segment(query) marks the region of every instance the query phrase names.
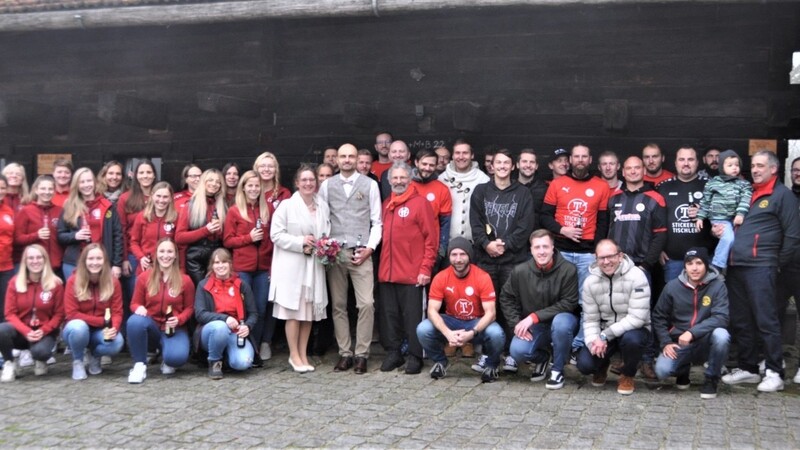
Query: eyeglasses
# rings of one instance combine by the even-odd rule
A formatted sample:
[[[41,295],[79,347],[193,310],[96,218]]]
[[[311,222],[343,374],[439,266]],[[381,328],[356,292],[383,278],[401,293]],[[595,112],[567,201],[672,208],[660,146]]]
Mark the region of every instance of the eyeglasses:
[[[611,255],[603,256],[597,255],[597,261],[598,261],[602,262],[611,261],[617,258],[620,254],[619,252]]]
[[[800,169],[793,169],[792,168],[791,173],[796,174],[796,173],[800,173]]]
[[[389,145],[393,142],[388,140],[387,140],[384,140],[380,141],[376,141],[376,144],[379,145]]]
[[[187,178],[198,178],[202,175],[200,174],[189,174],[188,173]]]

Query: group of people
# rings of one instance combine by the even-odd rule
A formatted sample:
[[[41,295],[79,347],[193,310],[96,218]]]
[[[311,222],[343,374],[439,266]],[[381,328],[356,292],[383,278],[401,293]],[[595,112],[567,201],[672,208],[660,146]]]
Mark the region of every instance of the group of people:
[[[301,374],[316,370],[307,353],[314,322],[331,323],[339,358],[333,371],[367,373],[374,326],[387,353],[379,370],[420,374],[425,354],[432,361],[431,378],[445,377],[450,356],[478,357],[472,367],[486,383],[529,363],[532,381],[544,381],[548,390],[564,387],[564,367],[571,361],[597,385],[604,385],[609,371],[618,373],[618,393],[633,394],[635,373],[660,380],[675,375],[678,388],[688,388],[692,362],[708,361],[701,397],[715,398],[718,384],[758,383],[759,391],[783,390],[784,369],[779,319],[786,300],[800,287],[777,279],[778,271],[800,271],[795,255],[800,234],[796,194],[800,196],[800,160],[794,190],[777,181],[779,162],[772,152],[759,152],[751,157],[752,185],[740,177],[741,159],[734,151],[706,150],[704,174],[698,173],[700,156],[692,146],[677,149],[674,175],[663,167],[665,157],[656,143],[621,163],[613,152],[600,153],[597,173],[591,171],[592,153],[587,145],[555,150],[548,162],[553,178],[542,178],[534,150],[490,149],[481,170],[469,142],[459,139],[450,148],[421,149],[413,158],[406,143],[383,131],[375,136],[375,153],[347,144],[325,150],[321,165],[301,165],[294,175],[294,194],[282,185],[277,157],[263,152],[246,173],[234,164],[204,171],[192,163],[183,169],[184,186],[177,194],[167,182],[158,182],[153,163],[139,160],[127,178],[123,164],[109,161],[96,176],[87,168],[73,169],[69,161],[57,161],[52,175],[38,176],[28,193],[23,166],[8,164],[0,181],[0,245],[0,288],[6,293],[0,340],[3,363],[2,381],[12,381],[19,368],[14,349],[30,350],[36,375],[44,374],[60,335],[73,357],[73,379],[102,373],[102,358],[117,355],[127,342],[133,362],[128,381],[141,384],[154,351],[160,353],[162,374],[171,374],[194,353],[207,354],[209,378],[221,379],[224,366],[241,371],[269,359],[277,319],[284,321],[291,369]],[[722,377],[731,335],[738,348],[738,368]],[[354,342],[351,333],[348,294],[351,282],[356,305]]]

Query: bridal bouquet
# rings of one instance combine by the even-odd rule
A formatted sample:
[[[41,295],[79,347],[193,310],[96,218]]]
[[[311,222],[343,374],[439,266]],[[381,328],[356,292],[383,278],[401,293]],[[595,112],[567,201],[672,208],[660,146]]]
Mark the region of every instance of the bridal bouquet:
[[[337,264],[340,262],[344,261],[345,256],[343,252],[341,243],[334,239],[323,235],[314,245],[313,254],[319,262],[326,266]]]

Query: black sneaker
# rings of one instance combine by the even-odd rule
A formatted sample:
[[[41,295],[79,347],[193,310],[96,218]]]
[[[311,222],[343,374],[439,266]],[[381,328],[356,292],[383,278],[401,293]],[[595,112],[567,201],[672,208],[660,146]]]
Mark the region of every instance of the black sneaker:
[[[430,371],[430,377],[433,379],[440,379],[446,376],[448,366],[447,362],[443,364],[436,361]]]
[[[701,394],[700,395],[701,399],[713,399],[717,397],[718,379],[713,377],[706,377],[703,385],[700,390]]]
[[[546,383],[546,389],[556,390],[563,388],[564,384],[564,377],[562,373],[557,371],[551,371],[550,377]]]
[[[499,371],[495,368],[488,367],[482,372],[481,379],[483,383],[490,383],[496,381],[499,377],[498,372]]]
[[[210,379],[217,380],[222,379],[223,377],[222,365],[223,365],[222,361],[210,361],[209,364],[208,375]]]
[[[387,354],[381,365],[380,370],[383,372],[387,372],[392,371],[402,366],[405,362],[404,358],[396,351],[394,351]]]
[[[405,371],[405,374],[410,374],[412,375],[420,373],[423,365],[422,360],[418,357],[410,354],[407,360]]]
[[[685,390],[689,389],[691,383],[690,382],[690,378],[688,373],[683,374],[679,375],[676,378],[676,388],[679,390]]]
[[[548,357],[543,361],[539,363],[532,363],[531,368],[531,373],[530,382],[536,382],[544,380],[547,376],[547,371],[549,366],[550,360],[550,356],[548,352]]]

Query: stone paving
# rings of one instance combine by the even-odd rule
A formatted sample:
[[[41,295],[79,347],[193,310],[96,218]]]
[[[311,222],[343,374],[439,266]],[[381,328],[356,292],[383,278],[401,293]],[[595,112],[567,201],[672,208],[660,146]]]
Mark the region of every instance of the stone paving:
[[[0,443],[1,447],[180,448],[286,447],[371,448],[723,448],[800,448],[800,386],[788,383],[783,393],[761,394],[752,385],[731,387],[722,385],[716,400],[700,400],[697,384],[687,391],[679,391],[669,384],[647,383],[637,378],[635,394],[626,397],[616,394],[616,377],[611,375],[605,388],[595,388],[571,366],[567,368],[567,382],[563,390],[547,391],[543,382],[531,384],[527,367],[517,375],[503,375],[497,383],[481,384],[478,374],[468,369],[472,361],[454,359],[446,379],[432,380],[428,375],[429,361],[421,375],[379,372],[381,350],[375,346],[368,374],[333,373],[337,355],[328,352],[314,373],[296,374],[289,369],[286,353],[278,353],[265,367],[242,374],[227,374],[220,382],[207,379],[205,370],[190,363],[170,378],[161,375],[157,365],[151,365],[144,385],[127,384],[128,354],[119,355],[103,374],[78,383],[70,379],[71,365],[63,354],[45,377],[34,377],[30,368],[17,382],[0,384]],[[693,368],[692,382],[702,382],[702,367]],[[793,377],[796,358],[789,358],[789,374]]]

